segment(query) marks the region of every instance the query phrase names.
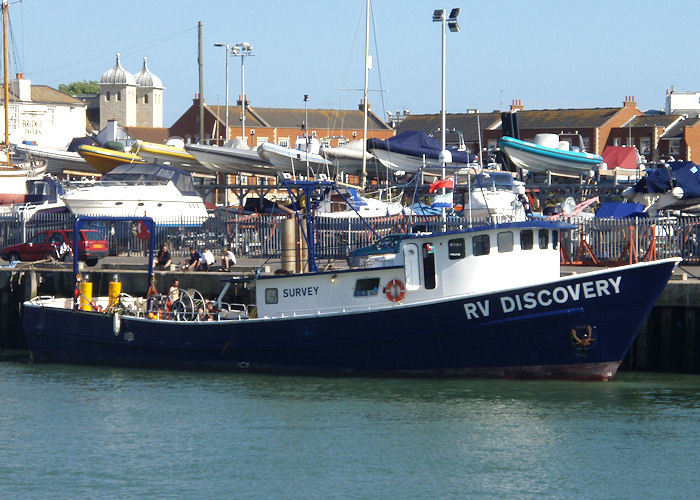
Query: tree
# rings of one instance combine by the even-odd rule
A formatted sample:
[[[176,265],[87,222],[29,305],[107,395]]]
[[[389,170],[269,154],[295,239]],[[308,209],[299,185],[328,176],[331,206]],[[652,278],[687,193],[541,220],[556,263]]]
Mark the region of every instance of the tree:
[[[77,81],[67,84],[59,84],[58,90],[69,95],[75,96],[76,95],[80,95],[99,94],[100,90],[99,87],[99,82],[92,80],[90,81],[85,80],[81,81]]]

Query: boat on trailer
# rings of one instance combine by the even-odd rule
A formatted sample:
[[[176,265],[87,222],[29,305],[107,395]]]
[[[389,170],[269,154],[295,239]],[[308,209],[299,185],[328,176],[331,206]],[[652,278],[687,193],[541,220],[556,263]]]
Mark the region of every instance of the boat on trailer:
[[[582,139],[576,134],[580,140],[580,145],[572,146],[570,141],[560,140],[565,138],[556,134],[537,134],[534,143],[507,136],[499,137],[498,146],[508,157],[513,164],[517,167],[531,172],[573,176],[588,175],[590,171],[597,168],[603,161],[602,156],[586,152],[583,148]]]
[[[319,271],[315,261],[314,220],[309,202],[305,219],[296,214],[308,246],[308,271],[300,274],[257,274],[249,278],[228,278],[223,291],[209,308],[203,296],[191,290],[170,304],[166,296],[130,297],[84,299],[79,293],[67,298],[37,297],[23,304],[23,326],[34,361],[89,364],[293,373],[411,376],[464,376],[611,380],[680,259],[673,258],[566,276],[560,275],[560,236],[574,226],[560,221],[533,220],[470,227],[444,232],[406,234],[393,257],[369,267]],[[307,200],[313,200],[315,189],[335,188],[329,182],[287,181],[288,189],[302,191]],[[228,304],[230,287],[235,284],[253,289],[250,303]],[[84,221],[77,219],[75,235]]]

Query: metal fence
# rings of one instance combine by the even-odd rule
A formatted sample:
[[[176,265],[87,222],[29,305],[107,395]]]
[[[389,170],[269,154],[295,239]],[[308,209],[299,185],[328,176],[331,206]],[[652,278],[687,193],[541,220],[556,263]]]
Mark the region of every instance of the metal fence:
[[[562,235],[562,249],[571,261],[591,261],[591,255],[601,262],[627,261],[631,256],[637,260],[656,257],[681,256],[687,264],[700,262],[699,234],[700,217],[661,217],[656,218],[620,219],[574,219],[570,221],[577,227],[568,234]],[[174,257],[187,257],[189,247],[200,249],[209,248],[216,254],[222,247],[232,248],[237,256],[279,260],[281,253],[281,229],[284,216],[219,213],[209,218],[203,223],[183,217],[170,224],[157,226],[155,237],[156,247],[166,243]],[[317,256],[322,259],[344,259],[351,250],[368,245],[380,237],[390,234],[409,231],[424,232],[459,229],[483,223],[450,216],[444,224],[439,217],[394,216],[369,219],[318,217],[316,223]],[[0,216],[0,248],[25,241],[40,231],[73,227],[74,219],[70,214],[48,214],[36,214],[27,221],[20,214]],[[127,221],[90,223],[88,228],[98,230],[108,242],[111,255],[143,255],[148,247],[148,240],[140,238],[135,224]]]

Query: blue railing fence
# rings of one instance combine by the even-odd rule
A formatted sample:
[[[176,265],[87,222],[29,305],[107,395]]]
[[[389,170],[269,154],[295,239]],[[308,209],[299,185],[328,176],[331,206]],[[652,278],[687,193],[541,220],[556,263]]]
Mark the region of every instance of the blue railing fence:
[[[572,256],[577,255],[583,240],[600,261],[615,260],[631,249],[640,261],[644,258],[653,241],[657,258],[679,256],[687,263],[700,262],[700,217],[659,217],[655,218],[616,219],[575,218],[570,220],[577,228],[562,237],[563,248]],[[255,214],[220,213],[211,216],[204,222],[183,217],[170,219],[168,225],[157,225],[155,239],[156,247],[166,244],[174,257],[187,257],[190,247],[211,249],[217,257],[224,247],[231,248],[237,256],[275,260],[281,258],[281,226],[285,216]],[[444,223],[439,216],[409,218],[404,215],[366,219],[352,218],[317,217],[315,235],[318,259],[344,259],[349,251],[371,244],[379,237],[411,230],[415,232],[429,232],[443,230],[456,230],[485,222],[450,216]],[[73,227],[74,219],[70,213],[38,213],[26,221],[21,214],[0,216],[0,248],[25,241],[40,231]],[[135,224],[127,221],[109,222],[92,223],[89,228],[98,230],[108,242],[111,255],[143,255],[148,249],[148,241],[140,238]]]

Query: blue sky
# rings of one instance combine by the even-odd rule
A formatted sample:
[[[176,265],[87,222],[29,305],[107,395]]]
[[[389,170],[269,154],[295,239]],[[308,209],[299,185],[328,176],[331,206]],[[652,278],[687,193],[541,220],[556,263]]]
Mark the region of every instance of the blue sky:
[[[582,3],[511,0],[443,4],[414,0],[377,0],[372,6],[371,49],[375,63],[370,75],[370,89],[388,89],[370,94],[371,109],[385,116],[385,110],[409,109],[412,113],[439,113],[441,94],[441,30],[431,19],[433,9],[460,7],[461,33],[447,33],[447,112],[462,112],[468,108],[490,111],[507,107],[513,99],[521,99],[526,109],[602,107],[620,106],[626,95],[634,95],[641,110],[662,109],[666,89],[700,91],[700,69],[695,52],[699,16],[696,2],[678,0],[674,2],[590,0]],[[10,72],[22,72],[35,83],[53,86],[77,80],[96,80],[113,65],[116,51],[121,53],[123,66],[132,73],[138,72],[145,55],[151,69],[165,84],[164,126],[169,126],[189,107],[198,88],[197,49],[197,22],[203,22],[204,94],[207,104],[225,104],[225,55],[215,42],[251,42],[255,56],[246,59],[246,90],[253,107],[303,107],[303,94],[310,94],[309,108],[353,108],[359,104],[362,92],[351,90],[363,87],[364,0],[327,1],[307,0],[290,1],[120,0],[116,2],[69,0],[11,0],[10,13],[13,41]],[[240,92],[240,58],[230,58],[230,104]]]

